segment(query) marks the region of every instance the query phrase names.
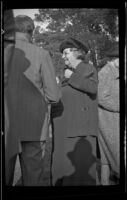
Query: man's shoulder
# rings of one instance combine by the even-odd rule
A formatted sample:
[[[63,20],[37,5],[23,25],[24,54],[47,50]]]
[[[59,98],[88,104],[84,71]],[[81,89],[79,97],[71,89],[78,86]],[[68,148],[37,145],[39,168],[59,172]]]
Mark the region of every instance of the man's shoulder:
[[[101,67],[103,68],[98,72],[99,75],[103,74],[107,75],[105,74],[110,74],[111,69],[110,66],[110,62],[107,62],[105,66]]]
[[[46,55],[48,54],[48,51],[46,49],[38,47],[36,44],[30,43],[29,44],[30,49],[35,49],[33,50],[41,54],[42,54],[42,53]]]
[[[21,40],[17,40],[16,43],[16,47],[20,48],[25,51],[29,51],[35,53],[33,54],[47,55],[48,53],[48,51],[43,48],[38,47],[37,45],[32,43],[26,42],[22,42]]]
[[[114,79],[113,76],[114,78],[114,73],[112,71],[111,63],[109,62],[99,71],[98,76],[99,80],[103,80],[102,81],[105,79],[112,80]]]

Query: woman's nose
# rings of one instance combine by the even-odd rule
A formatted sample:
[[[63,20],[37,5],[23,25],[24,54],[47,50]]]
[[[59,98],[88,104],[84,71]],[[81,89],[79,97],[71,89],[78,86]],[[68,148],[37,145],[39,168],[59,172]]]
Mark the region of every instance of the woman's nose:
[[[66,55],[62,54],[62,58],[66,57],[64,56]]]
[[[66,58],[67,56],[66,52],[65,54],[64,52],[62,55],[62,58]]]

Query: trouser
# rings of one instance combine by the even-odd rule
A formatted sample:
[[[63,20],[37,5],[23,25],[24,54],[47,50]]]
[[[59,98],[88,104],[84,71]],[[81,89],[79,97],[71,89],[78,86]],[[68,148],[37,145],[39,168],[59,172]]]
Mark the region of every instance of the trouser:
[[[44,172],[43,174],[44,168],[44,158],[45,146],[45,142],[21,142],[21,145],[22,151],[19,155],[20,164],[21,168],[22,178],[22,182],[23,186],[42,186],[43,184],[43,180]],[[11,158],[6,167],[5,173],[6,177],[6,185],[12,185],[13,183],[15,167],[17,155],[16,155]]]
[[[96,151],[96,142],[97,144],[96,137],[91,136],[81,137],[68,138],[61,134],[60,134],[56,137],[54,134],[54,148],[52,164],[52,182],[53,186],[70,186],[91,185],[96,185],[96,166],[97,162]]]

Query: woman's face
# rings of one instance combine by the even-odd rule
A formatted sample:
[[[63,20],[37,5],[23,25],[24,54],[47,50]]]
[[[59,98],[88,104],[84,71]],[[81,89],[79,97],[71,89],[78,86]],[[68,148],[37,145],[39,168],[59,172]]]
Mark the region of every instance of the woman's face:
[[[62,56],[63,60],[64,58],[65,64],[66,65],[69,67],[70,67],[74,68],[75,66],[75,62],[77,61],[77,57],[75,55],[75,51],[74,51],[70,48],[66,48],[68,49],[64,49]]]

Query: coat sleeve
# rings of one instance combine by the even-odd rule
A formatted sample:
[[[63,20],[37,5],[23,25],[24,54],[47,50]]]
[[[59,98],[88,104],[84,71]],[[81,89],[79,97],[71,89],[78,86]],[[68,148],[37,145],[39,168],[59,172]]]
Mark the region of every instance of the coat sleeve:
[[[59,101],[61,97],[61,92],[60,88],[57,83],[56,80],[54,67],[50,56],[47,50],[45,56],[43,56],[42,64],[41,69],[41,74],[43,82],[43,89],[46,99],[51,103],[55,102],[54,103]]]
[[[82,91],[86,93],[95,94],[97,93],[97,83],[98,85],[97,77],[97,73],[93,70],[91,66],[87,64],[86,66],[81,66],[77,67],[76,71],[72,74],[70,79],[68,83],[74,88],[78,90]]]
[[[113,83],[113,79],[112,72],[109,67],[108,64],[107,65],[106,64],[98,74],[99,81],[98,88],[98,100],[99,106],[103,107],[103,108],[112,112],[119,112],[119,89],[115,87],[119,86],[118,85],[116,81],[116,84],[111,84]],[[119,81],[119,79],[117,79],[115,80]],[[115,90],[115,94],[114,92]]]

